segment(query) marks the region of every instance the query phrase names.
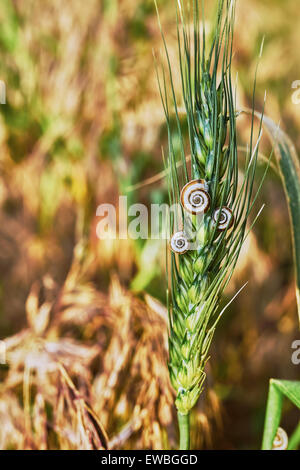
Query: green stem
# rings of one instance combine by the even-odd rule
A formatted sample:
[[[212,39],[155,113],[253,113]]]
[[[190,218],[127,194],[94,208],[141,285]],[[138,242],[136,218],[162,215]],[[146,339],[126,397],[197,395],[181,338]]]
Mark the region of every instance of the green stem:
[[[189,413],[187,414],[182,414],[178,412],[179,434],[180,432],[180,447],[179,445],[180,450],[189,450],[190,444],[190,430]]]

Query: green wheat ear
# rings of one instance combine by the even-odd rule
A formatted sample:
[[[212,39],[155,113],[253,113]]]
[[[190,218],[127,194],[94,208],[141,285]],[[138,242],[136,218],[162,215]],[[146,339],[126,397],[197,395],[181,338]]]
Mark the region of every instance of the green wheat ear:
[[[165,113],[169,139],[167,163],[169,178],[170,205],[180,203],[182,188],[191,180],[205,180],[206,191],[209,195],[210,203],[209,208],[201,218],[191,215],[182,206],[179,218],[188,218],[198,246],[179,255],[172,251],[170,257],[170,275],[168,295],[170,325],[169,344],[169,371],[172,384],[175,389],[180,431],[180,446],[183,450],[189,447],[189,413],[200,396],[205,378],[205,366],[216,326],[224,310],[220,311],[220,298],[233,273],[246,233],[247,221],[264,178],[260,182],[258,190],[253,197],[253,189],[262,125],[260,121],[258,140],[254,143],[254,114],[252,115],[251,136],[247,155],[243,164],[243,180],[238,182],[239,168],[237,146],[235,94],[232,83],[231,73],[235,1],[219,0],[216,21],[211,46],[207,47],[205,27],[200,33],[199,1],[188,2],[186,10],[181,0],[177,2],[177,32],[182,91],[189,134],[188,142],[183,138],[182,121],[177,102],[172,76],[173,72],[163,32],[162,36],[166,54],[171,100],[171,106],[164,68],[158,76],[159,88]],[[222,231],[218,229],[222,215],[215,210],[226,207],[233,215],[233,225]],[[172,216],[170,221],[173,232],[183,230],[178,224],[178,217]],[[174,139],[180,135],[180,151],[175,150]],[[187,165],[187,154],[191,156],[191,166],[190,175]],[[185,242],[181,239],[179,247]],[[173,119],[174,110],[176,126]],[[253,101],[255,93],[254,82]]]

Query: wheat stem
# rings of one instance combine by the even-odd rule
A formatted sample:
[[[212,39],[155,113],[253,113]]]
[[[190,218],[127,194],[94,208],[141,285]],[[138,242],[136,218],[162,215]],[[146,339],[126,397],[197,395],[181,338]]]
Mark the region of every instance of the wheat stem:
[[[182,450],[189,450],[190,446],[190,413],[184,414],[183,414],[179,412],[177,413],[178,417],[179,430],[180,436],[180,440],[179,449]]]

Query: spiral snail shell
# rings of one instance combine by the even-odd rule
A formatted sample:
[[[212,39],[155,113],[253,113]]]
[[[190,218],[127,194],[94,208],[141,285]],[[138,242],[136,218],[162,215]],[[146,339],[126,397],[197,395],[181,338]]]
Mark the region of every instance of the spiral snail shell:
[[[189,249],[189,243],[187,238],[184,232],[180,231],[173,234],[173,235],[170,242],[171,248],[173,252],[178,254],[182,254],[186,253]]]
[[[276,435],[273,442],[273,446],[272,449],[275,450],[286,450],[288,447],[288,436],[284,429],[280,427],[279,427],[277,431]]]
[[[218,230],[223,231],[228,229],[232,227],[234,221],[234,217],[232,211],[232,210],[227,207],[224,206],[224,207],[216,209],[214,212],[213,216],[213,220],[214,224],[218,224]],[[221,210],[221,215],[220,213]]]
[[[205,212],[209,209],[210,205],[210,197],[208,193],[208,184],[205,180],[201,179],[191,181],[184,186],[181,192],[181,203],[184,209],[188,212],[195,215],[201,213]]]

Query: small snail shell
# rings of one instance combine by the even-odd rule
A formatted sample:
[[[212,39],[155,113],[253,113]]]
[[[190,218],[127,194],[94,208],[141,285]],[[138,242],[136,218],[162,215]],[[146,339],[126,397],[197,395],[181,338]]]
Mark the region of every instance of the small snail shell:
[[[183,254],[187,252],[189,248],[189,243],[187,238],[183,231],[179,231],[181,232],[176,232],[172,237],[170,242],[171,248],[173,252],[179,254]]]
[[[222,209],[219,208],[214,211],[213,218],[214,223],[217,224],[218,222],[218,228],[221,232],[232,227],[234,221],[234,217],[232,211],[227,207],[222,207]],[[220,216],[219,217],[220,210],[221,212]]]
[[[210,197],[207,191],[209,186],[205,180],[200,179],[191,181],[184,186],[181,192],[181,203],[184,209],[188,212],[195,215],[201,213],[205,212],[209,209],[210,205]]]
[[[286,450],[288,446],[288,436],[284,429],[283,429],[280,427],[279,427],[276,434],[275,438],[274,438],[272,450]]]

